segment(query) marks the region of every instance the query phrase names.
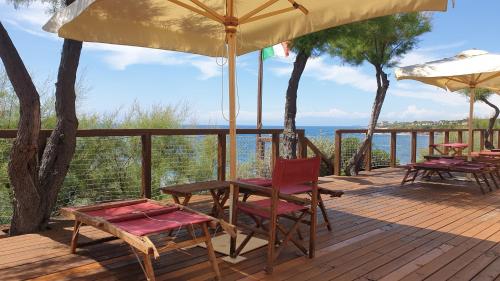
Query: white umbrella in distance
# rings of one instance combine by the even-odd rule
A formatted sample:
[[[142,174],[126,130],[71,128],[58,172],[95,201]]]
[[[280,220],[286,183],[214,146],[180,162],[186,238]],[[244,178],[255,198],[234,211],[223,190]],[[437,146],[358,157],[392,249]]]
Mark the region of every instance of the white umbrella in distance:
[[[475,88],[482,88],[496,92],[500,90],[500,54],[491,54],[485,51],[472,49],[462,52],[453,57],[395,69],[395,74],[398,80],[407,79],[416,80],[427,84],[434,85],[449,91],[457,91],[463,89],[470,89],[470,104],[468,128],[468,139],[469,149],[468,155],[470,156],[472,150],[473,136],[473,122],[475,94]]]

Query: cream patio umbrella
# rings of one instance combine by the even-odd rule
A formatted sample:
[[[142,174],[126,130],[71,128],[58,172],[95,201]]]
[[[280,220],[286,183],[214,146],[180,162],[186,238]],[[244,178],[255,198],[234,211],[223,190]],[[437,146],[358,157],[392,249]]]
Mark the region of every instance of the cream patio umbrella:
[[[468,142],[469,146],[468,155],[471,155],[473,139],[473,122],[475,94],[475,88],[481,88],[488,89],[498,93],[500,89],[500,54],[491,54],[485,51],[473,49],[464,51],[453,57],[421,64],[403,67],[395,69],[395,74],[398,80],[407,79],[416,80],[428,84],[437,86],[446,90],[454,92],[463,89],[470,89],[470,103],[468,129]]]
[[[96,42],[136,46],[186,52],[216,57],[224,55],[227,47],[229,80],[230,180],[236,180],[236,123],[235,100],[235,68],[236,56],[254,51],[310,33],[324,29],[352,22],[395,13],[419,11],[446,11],[448,0],[356,0],[352,1],[338,0],[265,0],[133,0],[78,0],[54,15],[44,27],[46,31],[57,33],[60,37],[88,42]]]

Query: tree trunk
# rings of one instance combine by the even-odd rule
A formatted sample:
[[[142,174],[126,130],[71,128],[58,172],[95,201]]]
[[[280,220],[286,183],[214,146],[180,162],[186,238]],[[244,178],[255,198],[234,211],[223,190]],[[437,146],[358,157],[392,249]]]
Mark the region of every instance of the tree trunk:
[[[300,51],[297,55],[289,82],[286,94],[285,112],[284,119],[284,157],[288,159],[292,159],[296,158],[297,141],[296,126],[295,121],[297,109],[297,93],[300,79],[310,55],[303,51]]]
[[[380,65],[375,65],[376,72],[377,90],[376,96],[374,102],[372,109],[371,118],[368,128],[366,136],[360,147],[358,148],[357,152],[353,155],[345,169],[345,173],[349,176],[353,175],[357,175],[363,164],[364,157],[369,147],[369,145],[372,141],[373,136],[378,120],[385,98],[389,85],[389,81],[386,74]]]
[[[42,212],[43,218],[42,224],[47,225],[51,214],[57,200],[57,196],[63,184],[64,179],[68,171],[70,163],[75,151],[76,143],[76,135],[78,127],[78,120],[76,114],[76,97],[75,88],[77,71],[83,42],[65,39],[62,50],[55,93],[56,99],[55,107],[56,111],[57,123],[48,140],[45,148],[40,166],[39,177],[40,188],[44,194],[44,200],[46,203]]]
[[[495,148],[493,144],[493,130],[497,119],[500,114],[500,110],[495,104],[491,103],[488,99],[483,97],[484,98],[480,98],[481,101],[485,103],[489,106],[493,108],[495,111],[494,115],[489,119],[489,125],[485,141],[485,147],[490,150]]]
[[[5,67],[20,102],[20,117],[17,136],[11,151],[9,166],[9,176],[14,196],[13,204],[14,210],[9,235],[15,235],[45,230],[57,200],[57,196],[61,188],[75,150],[78,121],[76,115],[76,95],[75,91],[76,77],[82,46],[82,42],[66,39],[64,40],[55,91],[57,123],[48,140],[40,161],[37,147],[40,139],[40,108],[39,95],[24,65],[6,31],[0,23],[0,56],[4,62]],[[67,0],[66,5],[72,4],[73,0]]]
[[[8,76],[19,100],[20,108],[20,114],[17,135],[10,152],[10,160],[8,165],[8,169],[10,184],[14,197],[12,204],[13,206],[13,216],[11,221],[10,234],[18,234],[36,231],[41,222],[40,216],[42,192],[39,188],[38,183],[38,146],[40,127],[40,106],[39,95],[25,66],[7,32],[0,21],[0,56],[3,62]]]

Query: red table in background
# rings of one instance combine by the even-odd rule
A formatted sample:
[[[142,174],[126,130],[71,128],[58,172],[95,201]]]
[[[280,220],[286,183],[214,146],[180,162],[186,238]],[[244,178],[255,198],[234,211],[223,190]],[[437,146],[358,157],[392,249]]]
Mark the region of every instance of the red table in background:
[[[441,144],[434,144],[429,146],[438,152],[443,155],[447,155],[450,153],[444,153],[444,151],[440,150],[439,147],[446,148],[444,149],[449,149],[450,152],[451,150],[451,155],[453,156],[462,154],[463,150],[468,147],[468,144],[462,143],[445,143]]]

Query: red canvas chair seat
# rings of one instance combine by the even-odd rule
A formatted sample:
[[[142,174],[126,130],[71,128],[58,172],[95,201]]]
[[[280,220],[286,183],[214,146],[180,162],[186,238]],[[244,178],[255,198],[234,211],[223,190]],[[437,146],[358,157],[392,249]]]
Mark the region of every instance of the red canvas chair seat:
[[[312,191],[312,187],[310,185],[302,184],[298,184],[294,185],[290,185],[282,187],[280,190],[281,193],[286,194],[292,195],[295,194],[301,194],[308,193]]]
[[[280,189],[280,193],[288,195],[311,194],[312,190],[312,186],[305,184],[292,184],[290,185],[282,186]],[[247,179],[240,179],[237,181],[244,183],[251,184],[263,187],[272,187],[272,179],[260,178],[249,178]],[[324,203],[319,192],[318,200],[319,206],[323,216],[324,224],[330,232],[332,229]],[[247,199],[252,195],[249,193],[244,194],[243,201],[247,201]]]
[[[238,204],[238,208],[242,211],[246,213],[258,216],[264,218],[270,218],[270,211],[272,200],[270,199],[263,199],[256,201],[252,201],[251,204],[245,203],[243,202]],[[307,209],[308,207],[295,204],[287,201],[279,200],[277,206],[277,215],[292,214],[295,212],[302,211]]]

